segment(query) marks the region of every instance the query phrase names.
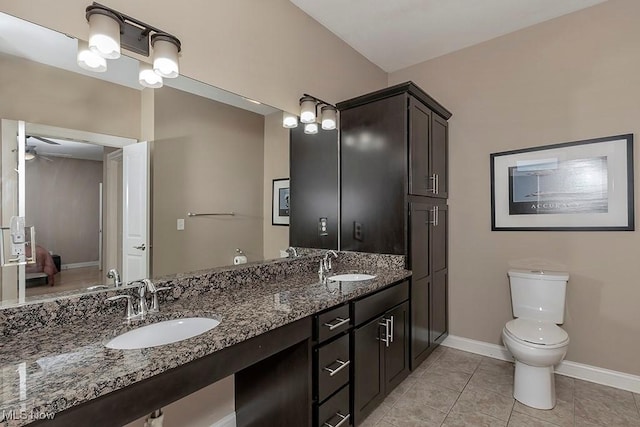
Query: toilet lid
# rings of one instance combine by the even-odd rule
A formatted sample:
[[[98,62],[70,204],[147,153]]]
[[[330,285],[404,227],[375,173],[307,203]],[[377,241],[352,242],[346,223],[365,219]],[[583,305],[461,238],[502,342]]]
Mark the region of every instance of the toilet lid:
[[[510,321],[505,325],[506,330],[515,337],[526,342],[539,345],[553,345],[563,343],[569,338],[567,332],[552,322],[517,318]]]

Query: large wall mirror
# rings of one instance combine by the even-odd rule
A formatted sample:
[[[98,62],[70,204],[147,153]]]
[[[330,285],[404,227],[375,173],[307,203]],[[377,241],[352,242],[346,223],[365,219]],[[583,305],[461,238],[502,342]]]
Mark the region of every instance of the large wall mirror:
[[[271,191],[273,179],[289,178],[289,132],[281,127],[282,111],[188,78],[166,79],[164,88],[143,90],[138,81],[138,60],[127,57],[109,61],[106,73],[89,73],[76,64],[77,40],[0,12],[3,35],[0,39],[0,69],[1,167],[2,226],[7,228],[11,217],[23,212],[27,224],[36,226],[36,253],[38,261],[35,266],[3,267],[0,277],[0,302],[5,305],[37,300],[65,293],[87,292],[87,288],[113,283],[106,275],[112,267],[122,272],[131,230],[148,229],[149,235],[143,250],[148,259],[151,278],[232,264],[239,248],[250,262],[280,257],[289,242],[287,226],[272,225]],[[139,165],[128,158],[129,147],[142,147],[141,141],[149,141],[145,148],[148,172],[144,188],[140,188]],[[128,206],[129,201],[148,199],[148,206]],[[147,208],[148,216],[134,210]],[[230,214],[234,215],[188,215],[193,214]]]

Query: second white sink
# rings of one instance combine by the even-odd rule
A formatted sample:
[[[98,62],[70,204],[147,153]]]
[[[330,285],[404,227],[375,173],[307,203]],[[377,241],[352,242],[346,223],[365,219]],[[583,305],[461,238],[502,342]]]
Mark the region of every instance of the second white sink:
[[[106,348],[117,349],[139,349],[159,346],[173,343],[197,336],[214,328],[220,324],[220,321],[210,318],[195,317],[193,318],[184,318],[165,321],[152,324],[135,329],[115,337],[106,344]]]
[[[372,279],[376,277],[375,275],[363,274],[339,274],[341,275],[336,275],[328,278],[329,281],[361,281],[368,280]]]

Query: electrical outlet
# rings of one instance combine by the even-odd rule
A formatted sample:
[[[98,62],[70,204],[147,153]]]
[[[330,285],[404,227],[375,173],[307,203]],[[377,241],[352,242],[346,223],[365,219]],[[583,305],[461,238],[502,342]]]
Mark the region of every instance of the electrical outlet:
[[[319,236],[328,236],[328,219],[325,217],[321,217],[320,219],[319,217],[318,228],[318,232]]]
[[[361,223],[355,222],[354,223],[353,236],[355,240],[362,241],[363,241],[363,226]]]
[[[177,230],[184,230],[185,228],[185,220],[183,219],[177,219]]]

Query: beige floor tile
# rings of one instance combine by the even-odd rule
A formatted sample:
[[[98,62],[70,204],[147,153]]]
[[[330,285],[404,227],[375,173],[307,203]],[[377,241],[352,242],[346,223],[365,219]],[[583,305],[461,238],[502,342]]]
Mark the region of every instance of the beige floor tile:
[[[587,419],[599,424],[611,426],[640,427],[640,416],[634,402],[632,407],[628,402],[619,402],[612,399],[604,399],[601,397],[597,400],[593,400],[579,397],[578,389],[576,389],[575,406],[575,416]]]
[[[372,427],[376,425],[388,412],[392,406],[385,402],[383,402],[360,424],[360,427]]]
[[[546,410],[534,409],[516,401],[513,410],[518,413],[524,414],[559,426],[565,426],[570,427],[574,425],[574,406],[573,402],[568,402],[558,399],[554,408],[550,410]]]
[[[446,417],[446,413],[437,410],[424,405],[418,402],[405,399],[402,399],[384,416],[382,420],[396,427],[431,426],[440,426]]]
[[[437,367],[432,367],[427,370],[421,378],[420,381],[461,392],[467,384],[472,375],[472,373],[458,372],[443,368]]]
[[[438,360],[435,361],[432,366],[441,369],[447,369],[451,371],[470,373],[474,372],[482,360],[482,356],[472,354],[453,349],[447,349]]]
[[[468,387],[475,388],[479,388],[502,394],[506,396],[513,397],[513,390],[514,378],[513,373],[504,372],[500,373],[478,369],[473,375],[468,383]]]
[[[459,397],[460,393],[453,390],[447,389],[424,383],[418,382],[415,386],[406,392],[403,396],[403,400],[413,401],[418,404],[425,405],[445,413],[449,411]]]
[[[575,379],[574,382],[575,398],[586,399],[597,401],[615,401],[621,404],[630,405],[635,404],[632,392],[585,381]]]
[[[575,418],[575,426],[578,427],[606,427],[608,426],[604,424],[600,424],[588,419],[577,416]]]
[[[488,357],[483,357],[479,366],[478,367],[479,370],[490,371],[495,373],[504,374],[508,374],[513,375],[515,367],[514,363],[506,361],[495,359]]]
[[[556,398],[559,400],[563,400],[567,402],[574,402],[574,393],[575,383],[574,379],[566,376],[555,374],[555,380]]]
[[[451,411],[445,420],[443,427],[497,427],[506,426],[506,421],[498,419],[482,413],[462,412],[457,412]]]
[[[514,398],[486,390],[467,387],[462,393],[452,410],[456,412],[475,413],[481,413],[504,421],[508,421],[514,405]]]
[[[377,427],[396,427],[384,421],[380,421],[374,426]]]
[[[640,394],[634,394],[634,398],[636,403],[637,408],[640,412]]]
[[[508,427],[557,427],[553,424],[518,412],[513,412],[510,418],[508,423]]]

